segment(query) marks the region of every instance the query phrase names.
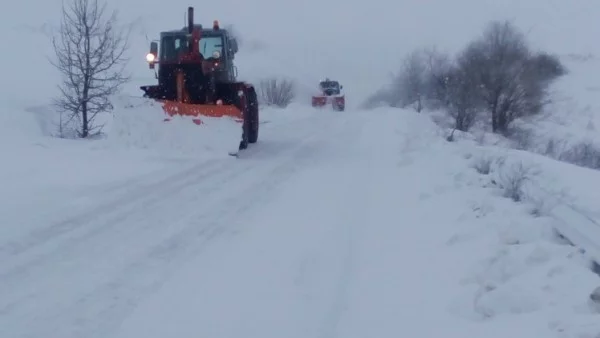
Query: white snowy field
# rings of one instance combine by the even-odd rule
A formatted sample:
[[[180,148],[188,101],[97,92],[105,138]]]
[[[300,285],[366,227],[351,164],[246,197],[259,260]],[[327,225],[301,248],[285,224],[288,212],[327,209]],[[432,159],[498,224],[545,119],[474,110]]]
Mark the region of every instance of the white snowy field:
[[[573,248],[556,240],[551,231],[555,221],[549,216],[533,217],[531,210],[536,204],[511,202],[491,181],[506,168],[494,167],[488,176],[474,170],[474,161],[490,148],[477,149],[474,144],[446,142],[444,132],[425,115],[390,109],[339,113],[295,107],[285,111],[265,110],[260,142],[241,160],[225,155],[237,142],[239,124],[223,121],[200,127],[189,121],[162,122],[159,111],[140,100],[137,108],[123,109],[121,114],[135,119],[115,119],[107,139],[63,144],[55,139],[20,140],[11,145],[23,151],[3,164],[3,185],[0,208],[3,219],[0,240],[0,337],[164,337],[169,336],[260,337],[390,337],[407,334],[414,336],[543,337],[591,337],[600,332],[600,322],[589,297],[599,280],[589,269],[589,261]],[[552,161],[542,165],[541,173],[563,164]],[[508,161],[520,159],[518,153],[503,152]],[[581,199],[579,205],[593,205],[593,200]],[[580,176],[579,168],[567,168]]]

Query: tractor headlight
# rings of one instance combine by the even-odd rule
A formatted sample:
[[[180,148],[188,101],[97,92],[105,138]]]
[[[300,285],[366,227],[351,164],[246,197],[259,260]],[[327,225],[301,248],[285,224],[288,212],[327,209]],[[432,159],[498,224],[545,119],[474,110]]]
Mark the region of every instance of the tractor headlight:
[[[150,53],[149,52],[146,56],[146,61],[150,63],[155,61],[155,57],[154,54]]]
[[[214,51],[212,55],[214,58],[219,58],[221,55],[222,54],[218,51]]]

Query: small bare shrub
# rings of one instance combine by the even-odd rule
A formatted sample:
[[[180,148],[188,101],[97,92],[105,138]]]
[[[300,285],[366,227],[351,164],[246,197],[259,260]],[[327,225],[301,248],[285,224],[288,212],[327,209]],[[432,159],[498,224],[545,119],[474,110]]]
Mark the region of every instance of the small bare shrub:
[[[479,173],[483,175],[489,175],[492,170],[492,165],[494,161],[493,157],[487,156],[479,156],[473,163],[473,168]]]
[[[543,152],[543,154],[547,156],[552,157],[556,156],[557,152],[557,147],[556,140],[552,139],[551,139],[547,141],[546,146]]]
[[[559,157],[559,160],[574,164],[583,167],[594,169],[600,169],[600,147],[595,145],[590,142],[582,142],[561,153]]]
[[[270,78],[260,81],[259,88],[259,92],[261,103],[270,106],[276,106],[282,108],[287,107],[293,100],[295,96],[295,86],[292,80],[284,79]]]
[[[590,299],[591,299],[599,303],[600,303],[600,287],[597,287],[590,295]]]
[[[600,313],[600,287],[598,287],[590,293],[589,298],[589,302],[592,307],[592,308],[596,313]]]
[[[525,166],[521,161],[508,167],[504,164],[499,167],[496,183],[503,191],[503,196],[511,199],[516,202],[522,201],[525,196],[525,190],[524,192],[525,183],[529,181],[535,173],[532,167]]]
[[[540,217],[549,214],[551,211],[557,204],[556,200],[553,200],[547,197],[538,195],[537,196],[531,195],[527,195],[527,199],[532,205],[530,211],[531,215],[536,217]]]
[[[553,191],[549,191],[544,188],[540,189],[539,187],[535,191],[531,191],[527,194],[526,198],[528,202],[530,202],[532,206],[530,211],[533,216],[539,217],[549,215],[553,209],[557,206],[561,204],[569,203],[568,200],[570,199],[567,191],[563,190]]]
[[[513,142],[516,149],[523,150],[530,150],[532,146],[534,140],[534,136],[532,131],[525,128],[513,127],[509,128],[505,135],[508,138]]]

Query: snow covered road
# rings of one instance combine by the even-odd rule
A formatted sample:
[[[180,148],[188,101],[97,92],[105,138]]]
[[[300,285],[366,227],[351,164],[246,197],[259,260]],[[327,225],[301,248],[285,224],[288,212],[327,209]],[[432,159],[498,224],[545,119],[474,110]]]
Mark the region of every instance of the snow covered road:
[[[411,167],[411,154],[426,143],[406,147],[409,138],[415,140],[414,126],[398,125],[398,117],[388,116],[384,121],[361,115],[355,115],[338,121],[319,136],[316,148],[297,158],[295,174],[272,190],[268,197],[234,224],[238,231],[235,236],[222,239],[173,277],[173,283],[163,288],[126,321],[119,337],[209,336],[214,337],[349,337],[390,336],[394,333],[423,331],[431,320],[449,319],[443,303],[450,296],[438,283],[456,284],[455,275],[431,267],[452,263],[441,258],[438,251],[448,237],[451,229],[435,234],[444,214],[433,215],[427,203],[423,203],[424,191],[437,183]],[[432,326],[437,333],[448,332],[449,327]],[[394,153],[404,152],[406,157],[400,163]]]
[[[54,211],[65,218],[45,224],[18,224],[5,228],[0,244],[0,336],[28,336],[77,337],[95,332],[100,336],[105,336],[101,328],[121,318],[142,295],[154,289],[184,259],[203,247],[202,243],[229,229],[227,223],[243,217],[243,211],[261,202],[271,188],[294,173],[293,169],[315,148],[315,135],[327,133],[327,128],[314,130],[303,128],[298,133],[287,129],[285,138],[277,140],[254,152],[255,159],[236,161],[230,158],[194,164],[190,167],[147,176],[145,181],[119,182],[120,186],[113,185],[95,190],[96,196],[77,196],[67,209]],[[33,209],[43,213],[42,205],[32,205]],[[34,229],[25,233],[17,228]],[[295,127],[304,127],[300,121]],[[76,208],[78,201],[84,207]],[[262,154],[271,158],[267,162]],[[2,213],[8,217],[9,209]]]
[[[7,231],[0,241],[0,337],[100,338],[163,337],[355,338],[412,336],[427,337],[505,337],[507,332],[492,326],[481,326],[451,314],[448,307],[454,302],[468,267],[481,259],[465,248],[451,248],[449,240],[461,241],[456,224],[472,225],[464,218],[472,213],[471,204],[487,194],[484,190],[468,190],[477,179],[463,173],[466,163],[436,132],[428,118],[412,113],[392,110],[318,115],[263,129],[261,140],[244,159],[218,158],[146,174],[139,179],[99,190],[84,202],[74,202],[46,222],[22,224],[22,231]],[[545,332],[516,329],[512,337],[542,336]]]

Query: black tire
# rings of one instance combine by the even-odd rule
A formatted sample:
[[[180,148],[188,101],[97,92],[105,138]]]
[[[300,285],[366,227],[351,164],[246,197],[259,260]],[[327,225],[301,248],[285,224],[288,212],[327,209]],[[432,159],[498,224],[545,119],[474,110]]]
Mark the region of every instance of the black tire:
[[[249,120],[248,141],[250,143],[255,143],[258,141],[259,131],[259,108],[256,91],[255,91],[254,87],[250,87],[247,92],[248,106],[248,116]]]

